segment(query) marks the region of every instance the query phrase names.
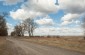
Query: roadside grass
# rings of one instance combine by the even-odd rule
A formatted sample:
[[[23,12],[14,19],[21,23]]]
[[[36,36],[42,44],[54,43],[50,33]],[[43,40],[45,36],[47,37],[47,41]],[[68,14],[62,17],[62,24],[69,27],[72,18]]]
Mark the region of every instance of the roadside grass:
[[[3,55],[4,51],[6,46],[5,47],[6,41],[5,37],[0,37],[0,55]]]
[[[18,47],[15,45],[13,45],[15,44],[11,42],[7,40],[6,41],[6,37],[0,37],[0,55],[25,55],[25,54],[20,47]],[[21,50],[22,52],[23,53],[20,52]]]
[[[63,37],[57,38],[44,38],[46,37],[40,38],[36,37],[34,38],[22,38],[20,39],[26,41],[30,42],[44,45],[48,45],[58,47],[67,49],[76,51],[83,52],[85,53],[85,39],[84,41],[82,37],[71,37],[67,38]]]
[[[9,48],[9,44],[7,40],[6,41],[6,37],[0,37],[0,55],[13,55],[13,53],[10,47]]]

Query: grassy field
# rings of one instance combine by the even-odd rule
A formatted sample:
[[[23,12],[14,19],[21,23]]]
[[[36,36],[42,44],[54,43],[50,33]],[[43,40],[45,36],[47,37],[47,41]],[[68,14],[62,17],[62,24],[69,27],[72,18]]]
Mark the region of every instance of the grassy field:
[[[44,38],[46,37],[41,38],[37,37],[38,38],[21,38],[21,40],[24,40],[30,42],[44,45],[48,45],[52,46],[59,47],[67,49],[76,51],[83,52],[85,53],[85,39],[84,41],[83,37],[67,37],[53,38]]]
[[[22,38],[17,38],[17,39],[25,41],[39,44],[43,45],[47,45],[57,47],[63,48],[76,51],[83,52],[85,53],[85,40],[81,37],[62,37],[52,38],[40,37],[42,38],[36,37],[32,38],[26,37],[25,38],[21,37]],[[14,52],[17,52],[12,50],[15,48],[11,46],[13,44],[9,42],[8,42],[5,37],[0,37],[0,55],[13,55]],[[11,47],[12,47],[12,48],[11,49]]]

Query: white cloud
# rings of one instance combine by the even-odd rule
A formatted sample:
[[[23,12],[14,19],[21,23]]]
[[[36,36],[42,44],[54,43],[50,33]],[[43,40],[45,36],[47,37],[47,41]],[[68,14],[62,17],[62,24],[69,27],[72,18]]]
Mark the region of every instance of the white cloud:
[[[67,21],[63,21],[61,24],[61,26],[64,26],[72,23],[73,22]]]
[[[79,18],[81,16],[78,14],[73,14],[69,13],[65,15],[60,19],[62,20],[62,24],[60,25],[67,25],[73,23],[74,20]]]
[[[76,35],[76,36],[83,35],[83,30],[82,29],[77,27],[73,28],[61,27],[57,28],[53,27],[49,28],[50,27],[41,27],[36,29],[35,28],[34,34],[37,35],[62,35],[60,36],[65,35],[73,35],[73,36]],[[76,34],[74,34],[74,33],[75,33]]]
[[[29,1],[25,3],[26,7],[31,10],[33,10],[44,13],[48,13],[57,11],[57,7],[54,2],[53,0],[37,0],[39,1],[35,0],[29,0]],[[22,7],[23,7],[23,6],[22,5]]]
[[[18,19],[23,20],[28,18],[32,18],[43,15],[43,13],[33,11],[29,11],[22,9],[18,9],[18,10],[14,12],[15,11],[11,11],[10,14],[11,17],[16,20]]]
[[[60,8],[67,12],[71,13],[75,13],[80,14],[85,12],[85,0],[59,0],[59,4]]]
[[[11,17],[17,20],[18,19],[22,19],[23,20],[30,17],[30,18],[34,18],[40,16],[45,16],[49,14],[49,13],[53,13],[57,12],[59,8],[63,10],[65,10],[63,11],[67,14],[65,15],[61,18],[62,23],[60,24],[62,25],[66,25],[74,23],[78,24],[79,22],[80,21],[75,21],[76,19],[80,17],[84,12],[85,14],[85,0],[59,0],[59,6],[55,5],[54,0],[38,0],[38,3],[37,0],[30,0],[28,1],[21,6],[21,8],[15,11],[11,11],[10,14]],[[48,27],[43,28],[39,27],[41,28],[37,28],[35,31],[36,34],[45,35],[58,35],[56,34],[61,35],[81,35],[82,33],[82,32],[81,28],[75,27],[77,28],[61,28],[63,27],[57,28],[46,28]],[[39,20],[36,20],[36,24],[37,23],[41,25],[50,25],[54,24],[53,20],[50,18],[43,18]]]
[[[75,22],[76,24],[80,24],[82,23],[78,20],[76,20]]]
[[[37,24],[41,25],[45,25],[49,26],[50,25],[54,25],[55,24],[53,20],[48,16],[47,16],[43,18],[35,21]]]
[[[56,6],[53,0],[38,0],[38,3],[37,0],[29,0],[20,7],[22,8],[15,11],[11,11],[10,14],[10,16],[15,19],[25,19],[30,17],[31,18],[35,18],[35,17],[48,15],[49,13],[53,13],[57,12],[58,8],[58,6]],[[20,13],[21,13],[21,14],[20,15]]]
[[[79,18],[79,15],[77,14],[73,14],[69,13],[63,16],[65,17],[62,17],[62,20],[65,21],[72,21],[74,19]]]
[[[6,5],[14,5],[18,3],[25,1],[23,0],[3,0],[5,6]]]
[[[66,14],[67,15],[65,15],[61,18],[62,22],[61,25],[66,25],[74,23],[76,23],[75,19],[77,19],[81,17],[81,15],[82,17],[84,13],[85,15],[85,0],[60,0],[58,1],[59,5],[59,8],[63,10]]]

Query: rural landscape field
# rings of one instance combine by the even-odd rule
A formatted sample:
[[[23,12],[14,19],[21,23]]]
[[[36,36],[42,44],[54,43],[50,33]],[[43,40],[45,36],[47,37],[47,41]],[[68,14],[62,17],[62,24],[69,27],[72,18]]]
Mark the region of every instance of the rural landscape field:
[[[21,41],[22,40],[30,42],[39,44],[44,45],[48,45],[58,47],[65,48],[66,49],[73,50],[81,52],[85,52],[85,39],[84,41],[83,37],[68,37],[70,38],[64,37],[61,37],[57,38],[24,38],[22,39],[21,37]]]
[[[0,55],[85,55],[85,0],[0,0]]]
[[[85,55],[85,40],[84,40],[82,36],[82,38],[78,37],[72,38],[73,37],[66,38],[68,37],[61,37],[55,38],[51,37],[53,38],[41,37],[43,38],[39,37],[31,37],[33,38],[25,37],[0,37],[0,54],[3,55],[36,55],[34,54],[41,55],[57,55],[55,54],[60,55]]]

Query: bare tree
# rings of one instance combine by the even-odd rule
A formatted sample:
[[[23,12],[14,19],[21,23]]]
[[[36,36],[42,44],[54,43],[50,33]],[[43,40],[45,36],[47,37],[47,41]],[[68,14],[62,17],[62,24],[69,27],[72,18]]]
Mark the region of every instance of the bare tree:
[[[24,36],[23,27],[20,25],[16,25],[14,31],[16,33],[13,33],[17,36]]]
[[[24,19],[23,23],[19,23],[21,24],[15,26],[14,31],[10,34],[13,36],[24,36],[24,33],[26,30],[31,38],[33,35],[34,30],[37,26],[37,25],[34,21],[34,20],[29,18],[25,20]]]
[[[20,23],[19,26],[20,29],[21,27],[20,31],[21,29],[21,36],[24,36],[25,28],[24,23]]]
[[[5,18],[6,14],[4,13],[0,13],[0,35],[3,36],[7,36],[8,35],[6,22]]]
[[[11,36],[16,36],[16,34],[14,30],[12,33],[11,31]]]
[[[34,21],[33,19],[29,18],[24,21],[25,30],[29,32],[28,33],[30,37],[33,36],[33,32],[34,30],[37,26],[37,25]]]

